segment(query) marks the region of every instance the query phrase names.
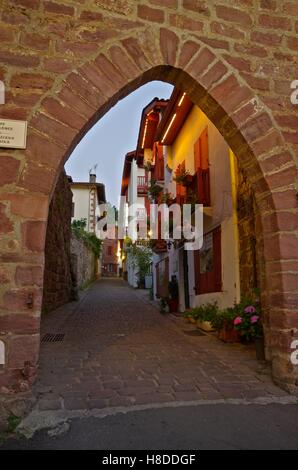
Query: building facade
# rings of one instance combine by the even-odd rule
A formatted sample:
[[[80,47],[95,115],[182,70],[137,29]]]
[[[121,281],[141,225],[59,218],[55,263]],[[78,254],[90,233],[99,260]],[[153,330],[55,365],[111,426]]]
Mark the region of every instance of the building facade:
[[[256,227],[253,218],[253,211],[247,203],[242,207],[243,200],[251,193],[239,167],[235,156],[223,137],[199,107],[194,105],[185,93],[176,88],[168,101],[155,99],[143,110],[136,151],[128,153],[125,157],[121,192],[127,206],[128,218],[136,215],[138,233],[135,237],[135,243],[142,244],[141,239],[152,236],[152,231],[147,222],[156,222],[157,238],[147,242],[152,249],[152,270],[154,299],[169,298],[169,281],[177,280],[179,293],[178,309],[182,312],[189,308],[210,302],[217,302],[220,308],[232,306],[244,295],[251,294],[253,289],[259,287],[258,282],[259,262],[254,254],[252,240],[256,240]],[[203,206],[202,247],[198,250],[185,250],[185,239],[175,239],[171,225],[174,204],[181,206],[189,203],[193,212],[196,203]],[[124,266],[129,284],[137,288],[139,275],[138,268],[127,253]],[[153,204],[166,204],[169,211],[169,233],[166,240],[161,235],[162,221],[160,212],[156,208],[152,209]],[[133,205],[137,205],[137,210],[133,213],[129,211]],[[243,233],[249,225],[249,235]],[[154,209],[157,213],[149,213]],[[163,106],[157,109],[161,102]]]
[[[171,239],[155,252],[153,260],[154,268],[154,291],[156,297],[167,296],[167,285],[174,275],[179,285],[179,311],[205,303],[216,301],[221,308],[231,306],[240,299],[239,262],[236,198],[236,164],[235,157],[222,136],[203,112],[189,100],[186,94],[174,89],[167,110],[160,124],[156,137],[162,146],[165,180],[163,192],[170,203],[177,203],[181,206],[185,203],[203,205],[203,244],[200,250],[184,250],[184,243]]]
[[[108,239],[103,240],[102,248],[101,265],[101,275],[105,277],[115,277],[119,275],[118,249],[118,239],[110,239],[106,238]]]
[[[89,178],[89,182],[71,182],[71,188],[73,195],[72,217],[72,221],[77,220],[85,219],[86,223],[86,230],[89,232],[94,232],[97,236],[97,218],[99,215],[99,205],[106,202],[105,193],[105,188],[104,184],[96,182],[96,174],[90,174]]]

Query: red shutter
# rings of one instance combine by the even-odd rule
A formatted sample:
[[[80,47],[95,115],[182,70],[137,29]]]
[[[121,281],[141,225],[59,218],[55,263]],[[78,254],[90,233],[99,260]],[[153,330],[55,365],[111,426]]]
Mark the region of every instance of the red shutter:
[[[163,147],[162,145],[158,145],[157,150],[158,169],[158,179],[160,180],[164,180],[164,168],[163,151]]]
[[[168,256],[165,260],[165,273],[164,286],[166,295],[168,298],[169,293],[168,289],[169,277],[169,260]]]
[[[147,196],[145,198],[145,207],[147,214],[147,221],[149,216],[150,218],[150,202]]]
[[[195,144],[194,150],[195,154],[195,168],[197,176],[197,192],[199,203],[200,203],[206,206],[210,206],[210,185],[209,162],[208,134],[208,128],[206,127]]]
[[[200,158],[201,156],[200,167],[204,170],[205,170],[209,168],[209,157],[208,138],[208,128],[206,127],[200,136]]]
[[[200,250],[195,250],[193,251],[194,257],[194,266],[195,282],[195,286],[194,291],[195,289],[195,294],[198,295],[200,294]]]
[[[194,145],[194,167],[196,173],[197,169],[201,167],[200,147],[200,138],[198,138]]]
[[[213,232],[213,245],[214,267],[214,292],[218,292],[222,290],[222,273],[221,252],[221,227],[217,227]]]
[[[199,203],[204,205],[205,206],[210,206],[210,182],[209,169],[205,169],[198,168],[197,171],[197,189],[198,199]]]
[[[156,297],[158,298],[160,297],[160,293],[159,278],[159,265],[157,264],[155,265],[156,271]]]

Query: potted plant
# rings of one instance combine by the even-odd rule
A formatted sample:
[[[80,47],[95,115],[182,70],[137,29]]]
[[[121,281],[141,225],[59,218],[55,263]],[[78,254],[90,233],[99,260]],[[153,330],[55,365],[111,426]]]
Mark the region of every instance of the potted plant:
[[[173,203],[175,199],[171,193],[166,190],[162,195],[161,198],[161,203],[164,203],[168,205],[168,206],[172,204]]]
[[[241,337],[239,331],[235,330],[234,324],[235,312],[233,306],[232,308],[228,308],[220,310],[216,314],[211,321],[213,328],[217,330],[218,338],[223,341],[229,343],[240,342]]]
[[[208,302],[208,303],[202,305],[202,306],[198,307],[197,318],[197,327],[202,330],[208,332],[213,331],[214,329],[212,322],[215,316],[218,312],[218,306],[217,302]]]
[[[176,312],[178,311],[179,301],[179,286],[175,275],[172,275],[171,280],[168,285],[169,297],[168,301],[169,309],[170,312]]]
[[[158,185],[154,179],[151,179],[150,184],[148,190],[148,192],[150,196],[153,201],[156,201],[158,197],[163,190],[163,187],[159,185]]]
[[[168,299],[165,297],[161,297],[160,302],[160,313],[165,314],[166,312],[167,314],[169,310],[168,307]]]
[[[260,307],[259,303],[247,302],[241,302],[241,309],[238,315],[234,319],[234,326],[247,341],[254,341],[256,350],[256,356],[258,360],[265,360],[263,327],[262,325]]]
[[[185,186],[191,183],[192,181],[192,175],[189,174],[189,170],[188,172],[184,167],[181,167],[181,165],[178,165],[177,170],[176,168],[174,180],[177,184]]]

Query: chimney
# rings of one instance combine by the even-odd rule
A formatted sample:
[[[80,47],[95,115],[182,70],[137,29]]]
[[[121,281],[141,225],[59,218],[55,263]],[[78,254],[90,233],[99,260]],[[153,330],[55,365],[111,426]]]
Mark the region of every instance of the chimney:
[[[96,183],[96,174],[90,174],[89,177],[89,182],[92,183]]]

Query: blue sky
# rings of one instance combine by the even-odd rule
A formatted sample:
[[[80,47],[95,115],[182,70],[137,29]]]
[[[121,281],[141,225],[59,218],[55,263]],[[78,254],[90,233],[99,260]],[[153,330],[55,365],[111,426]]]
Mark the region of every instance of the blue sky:
[[[109,202],[118,206],[124,157],[127,152],[135,149],[137,140],[141,114],[144,107],[155,97],[167,99],[171,94],[173,87],[167,83],[156,81],[152,81],[141,87],[116,104],[106,115],[101,118],[85,136],[72,153],[65,166],[67,174],[71,175],[74,181],[88,181],[89,177],[89,170],[97,163],[97,181],[105,183],[106,188],[106,197]]]

